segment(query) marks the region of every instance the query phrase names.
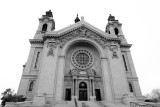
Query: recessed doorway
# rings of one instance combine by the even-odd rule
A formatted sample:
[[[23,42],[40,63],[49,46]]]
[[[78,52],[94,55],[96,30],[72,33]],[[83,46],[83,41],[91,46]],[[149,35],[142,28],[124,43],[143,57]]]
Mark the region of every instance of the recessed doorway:
[[[95,89],[96,101],[101,101],[101,94],[100,89]]]
[[[65,97],[65,101],[70,101],[71,99],[71,89],[69,88],[66,89]]]
[[[87,84],[85,82],[81,82],[79,85],[79,101],[87,101],[88,97],[87,94],[88,96],[87,91]]]

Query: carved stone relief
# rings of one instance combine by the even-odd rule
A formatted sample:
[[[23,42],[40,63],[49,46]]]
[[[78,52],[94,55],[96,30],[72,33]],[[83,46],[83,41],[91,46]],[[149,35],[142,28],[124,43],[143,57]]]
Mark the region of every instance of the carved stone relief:
[[[97,42],[104,48],[105,48],[107,41],[103,38],[101,37],[97,34],[83,26],[78,29],[76,29],[76,30],[69,33],[65,35],[60,38],[60,44],[61,42],[60,47],[62,48],[65,44],[66,42],[74,38],[79,37],[83,37],[92,39]]]
[[[90,69],[87,71],[88,75],[89,76],[94,77],[96,75],[96,71],[94,69]]]
[[[118,44],[112,43],[110,45],[109,43],[109,48],[112,53],[112,58],[118,58],[118,53],[117,55],[118,51]]]
[[[48,48],[49,48],[47,55],[48,56],[54,56],[55,54],[54,50],[56,49],[58,43],[54,41],[55,42],[48,42],[47,47]]]
[[[102,84],[102,78],[95,78],[95,88],[96,88],[102,89],[103,87],[102,86],[103,82]]]
[[[91,77],[95,77],[96,75],[96,71],[94,69],[90,69],[82,71],[77,69],[74,69],[70,70],[71,77],[72,76],[81,76],[82,72],[84,74],[87,76]],[[84,72],[85,72],[86,73],[84,73]]]
[[[78,76],[79,74],[78,70],[76,69],[72,69],[71,71],[70,69],[70,74],[73,76]]]

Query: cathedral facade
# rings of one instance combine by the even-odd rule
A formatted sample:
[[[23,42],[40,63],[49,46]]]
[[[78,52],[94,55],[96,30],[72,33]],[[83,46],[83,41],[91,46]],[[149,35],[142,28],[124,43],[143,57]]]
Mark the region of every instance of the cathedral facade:
[[[79,101],[93,101],[116,102],[121,102],[126,94],[132,93],[135,98],[139,100],[142,99],[142,94],[140,88],[138,79],[133,62],[130,51],[131,44],[128,44],[124,36],[121,28],[122,24],[111,15],[108,18],[108,22],[105,31],[102,31],[88,23],[85,21],[83,16],[80,20],[78,14],[75,20],[75,24],[69,26],[61,30],[55,31],[55,22],[51,11],[47,11],[39,20],[39,24],[38,29],[33,39],[29,40],[31,45],[30,52],[26,63],[24,67],[18,91],[18,95],[24,95],[28,101],[33,101],[34,105],[52,104],[55,102],[69,102],[74,100]]]

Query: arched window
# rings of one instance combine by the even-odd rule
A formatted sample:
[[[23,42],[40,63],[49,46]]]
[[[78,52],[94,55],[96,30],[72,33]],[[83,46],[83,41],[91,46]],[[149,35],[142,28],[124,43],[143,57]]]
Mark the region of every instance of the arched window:
[[[29,92],[33,91],[34,81],[31,81],[29,87]]]
[[[45,23],[44,25],[43,23],[42,31],[47,31],[47,26],[49,26]]]
[[[118,35],[119,31],[116,27],[115,29],[114,27],[115,35]]]
[[[129,84],[129,88],[130,92],[134,92],[133,87],[133,85],[130,81]]]

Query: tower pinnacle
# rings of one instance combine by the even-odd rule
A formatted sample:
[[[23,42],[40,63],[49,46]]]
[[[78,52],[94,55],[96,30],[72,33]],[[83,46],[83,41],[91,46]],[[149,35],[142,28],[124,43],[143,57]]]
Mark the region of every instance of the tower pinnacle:
[[[78,18],[78,13],[77,16],[75,20],[74,19],[75,23],[76,23],[80,21],[79,16]]]

